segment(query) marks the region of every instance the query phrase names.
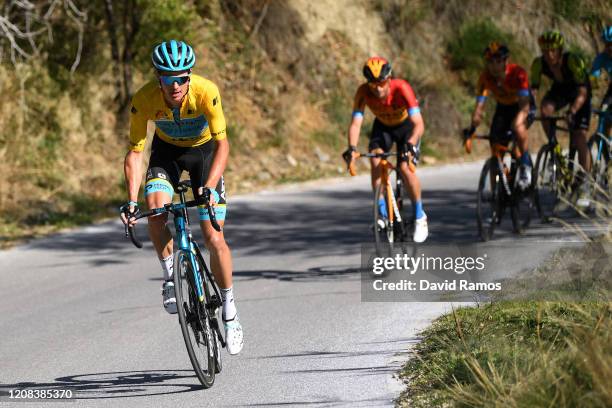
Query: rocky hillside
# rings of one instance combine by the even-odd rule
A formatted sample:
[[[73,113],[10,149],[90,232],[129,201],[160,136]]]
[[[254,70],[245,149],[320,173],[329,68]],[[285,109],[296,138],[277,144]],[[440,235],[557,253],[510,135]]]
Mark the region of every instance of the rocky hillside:
[[[350,118],[353,93],[361,80],[361,64],[370,54],[384,55],[392,61],[396,75],[408,79],[418,93],[426,123],[425,162],[463,158],[456,134],[466,122],[473,103],[471,92],[481,62],[480,53],[489,40],[500,39],[509,43],[515,60],[527,65],[537,53],[537,34],[547,27],[557,27],[565,33],[572,48],[589,59],[597,52],[599,25],[612,21],[612,8],[607,0],[572,1],[568,0],[465,1],[377,0],[302,0],[126,1],[82,2],[64,0],[65,8],[48,11],[43,0],[34,11],[51,26],[53,35],[41,41],[31,58],[10,58],[11,41],[0,36],[0,90],[5,96],[0,103],[0,173],[0,212],[4,226],[0,228],[1,239],[34,231],[88,221],[106,213],[123,199],[122,162],[127,146],[126,102],[132,92],[153,76],[147,58],[151,45],[163,38],[184,38],[195,45],[198,60],[195,72],[214,80],[221,88],[232,150],[227,176],[229,193],[279,183],[344,173],[338,156],[345,146],[345,134]],[[6,13],[16,24],[24,19],[18,9]],[[72,3],[85,17],[69,12]],[[75,69],[75,54],[81,59]]]

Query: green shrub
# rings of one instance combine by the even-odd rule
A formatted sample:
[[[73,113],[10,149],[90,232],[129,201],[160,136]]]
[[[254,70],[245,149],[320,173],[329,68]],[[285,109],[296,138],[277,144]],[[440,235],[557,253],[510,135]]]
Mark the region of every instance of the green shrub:
[[[510,42],[510,36],[497,27],[493,21],[489,19],[481,19],[465,23],[461,26],[457,35],[449,41],[447,49],[450,57],[451,68],[455,70],[461,71],[463,80],[474,85],[483,66],[483,51],[491,41],[500,41],[506,43]]]

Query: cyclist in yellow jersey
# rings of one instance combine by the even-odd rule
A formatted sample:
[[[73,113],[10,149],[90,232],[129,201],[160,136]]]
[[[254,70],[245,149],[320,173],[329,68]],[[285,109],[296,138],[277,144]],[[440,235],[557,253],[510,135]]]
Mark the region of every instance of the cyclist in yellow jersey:
[[[148,122],[152,120],[156,126],[146,178],[144,195],[148,208],[158,208],[172,201],[174,190],[179,182],[182,170],[189,173],[194,194],[199,199],[208,188],[219,225],[224,225],[226,210],[226,200],[223,175],[229,153],[229,144],[226,137],[226,125],[218,88],[212,81],[191,73],[196,59],[192,47],[181,41],[171,40],[155,46],[152,55],[152,62],[156,72],[156,79],[144,85],[133,97],[131,110],[130,149],[125,158],[124,167],[129,201],[121,208],[131,214],[138,214],[137,199],[142,177],[142,162]],[[223,313],[228,353],[239,354],[243,344],[243,335],[234,301],[232,282],[232,262],[231,253],[222,231],[217,232],[212,226],[206,209],[202,206],[199,210],[201,227],[206,245],[211,254],[211,268],[220,287],[223,303]],[[162,287],[163,305],[166,311],[172,314],[177,312],[173,280],[173,243],[172,236],[166,225],[167,213],[148,218],[150,237],[160,260],[165,280]],[[122,222],[132,224],[136,221],[122,212]]]

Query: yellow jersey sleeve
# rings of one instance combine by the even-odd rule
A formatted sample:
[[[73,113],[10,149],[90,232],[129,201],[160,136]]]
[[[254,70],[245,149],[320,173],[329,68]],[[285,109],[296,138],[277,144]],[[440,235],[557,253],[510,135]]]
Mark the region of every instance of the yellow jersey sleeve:
[[[147,133],[147,118],[141,110],[142,108],[138,109],[136,101],[132,101],[130,120],[130,127],[129,140],[130,150],[137,152],[142,152],[144,149]]]
[[[206,94],[201,98],[202,109],[208,121],[211,136],[216,140],[222,140],[227,137],[226,130],[226,123],[222,107],[220,92],[217,86],[214,83],[210,82]]]

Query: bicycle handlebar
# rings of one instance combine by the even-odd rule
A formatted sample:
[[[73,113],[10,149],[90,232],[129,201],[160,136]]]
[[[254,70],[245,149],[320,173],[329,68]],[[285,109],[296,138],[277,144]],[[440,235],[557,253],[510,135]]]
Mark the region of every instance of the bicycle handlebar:
[[[591,112],[595,115],[600,116],[612,116],[612,111],[608,110],[603,110],[595,109]]]
[[[198,206],[210,201],[209,190],[205,190],[205,196],[198,200],[192,200],[176,204],[172,203],[166,204],[162,207],[153,209],[140,213],[134,217],[128,217],[128,224],[125,225],[126,237],[129,237],[133,244],[138,248],[142,248],[143,246],[136,233],[135,225],[129,225],[129,219],[137,220],[143,218],[168,212],[172,212],[173,213],[182,209]],[[213,206],[208,205],[206,206],[212,227],[217,231],[220,232],[221,228],[216,219],[216,215]]]
[[[542,116],[537,116],[533,118],[536,121],[556,121],[554,122],[568,119],[564,116],[548,116],[550,117]]]
[[[386,158],[392,156],[397,155],[397,152],[370,153],[361,153],[357,152],[357,158],[365,157],[368,158]],[[352,160],[348,167],[349,172],[351,176],[356,176],[357,172]],[[415,173],[416,167],[413,162],[409,159],[408,164],[410,172]]]

